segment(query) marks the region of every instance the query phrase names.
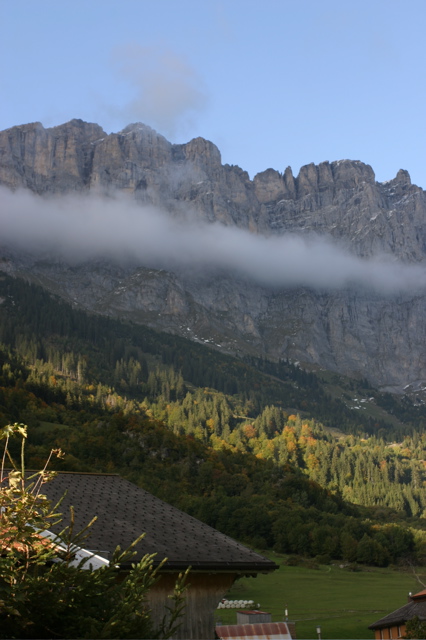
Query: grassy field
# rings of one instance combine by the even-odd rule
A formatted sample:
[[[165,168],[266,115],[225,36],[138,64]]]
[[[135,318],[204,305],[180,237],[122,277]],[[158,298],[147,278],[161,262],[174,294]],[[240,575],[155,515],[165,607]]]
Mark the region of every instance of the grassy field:
[[[280,569],[269,575],[260,575],[256,578],[245,578],[236,582],[226,598],[253,600],[260,605],[261,610],[271,612],[273,621],[284,620],[284,612],[287,606],[290,620],[296,621],[297,639],[317,639],[316,626],[321,626],[323,640],[332,639],[372,639],[374,635],[367,626],[406,603],[408,592],[416,593],[424,588],[411,573],[388,569],[365,569],[359,572],[353,572],[334,566],[322,566],[318,569],[284,566],[281,559],[275,556],[270,556],[280,565]],[[236,624],[236,609],[219,609],[216,617],[224,624]]]

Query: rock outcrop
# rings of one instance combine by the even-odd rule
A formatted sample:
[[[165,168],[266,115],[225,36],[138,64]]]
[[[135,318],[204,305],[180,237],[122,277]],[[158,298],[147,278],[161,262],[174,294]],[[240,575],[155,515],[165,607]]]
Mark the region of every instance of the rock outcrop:
[[[426,192],[411,183],[408,172],[401,169],[393,180],[378,184],[371,167],[359,161],[344,160],[304,166],[296,177],[289,166],[283,173],[270,168],[250,179],[247,173],[237,166],[222,165],[220,153],[215,145],[201,137],[180,145],[172,144],[148,126],[134,123],[118,133],[107,134],[97,125],[77,120],[46,130],[39,122],[0,131],[0,184],[14,190],[24,188],[45,196],[77,192],[109,193],[118,190],[129,194],[141,204],[156,204],[176,217],[189,211],[199,219],[247,229],[256,234],[273,235],[289,233],[326,235],[345,243],[349,250],[364,258],[385,253],[409,264],[423,263],[426,257]],[[350,375],[365,377],[378,386],[401,392],[408,383],[420,387],[426,380],[425,336],[426,332],[425,296],[405,293],[392,297],[352,290],[328,292],[309,289],[268,289],[241,278],[203,274],[172,273],[139,266],[125,267],[99,261],[71,267],[62,261],[50,262],[3,247],[1,268],[32,277],[85,308],[125,317],[199,340],[234,353],[252,353],[313,363]]]

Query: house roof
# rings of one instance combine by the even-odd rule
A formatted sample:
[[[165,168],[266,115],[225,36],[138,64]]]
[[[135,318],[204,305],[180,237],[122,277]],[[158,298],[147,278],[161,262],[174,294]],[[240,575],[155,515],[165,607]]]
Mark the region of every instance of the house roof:
[[[238,625],[223,625],[216,626],[216,633],[221,640],[291,640],[291,636],[286,622],[278,622],[274,623],[262,623]]]
[[[58,533],[67,522],[71,506],[75,507],[75,532],[80,531],[96,515],[97,519],[90,529],[90,536],[85,542],[86,549],[110,559],[117,545],[124,549],[128,546],[142,533],[147,534],[136,548],[137,554],[133,561],[148,553],[156,553],[157,564],[165,557],[169,559],[164,566],[165,570],[181,570],[191,565],[192,570],[237,572],[247,574],[272,571],[278,568],[276,564],[225,535],[154,496],[136,485],[116,475],[110,474],[59,473],[53,480],[43,485],[42,491],[54,504],[66,493],[60,508],[65,520],[51,530]]]
[[[379,620],[368,626],[369,629],[376,629],[385,628],[402,624],[416,616],[422,621],[426,619],[426,590],[424,590],[410,597],[410,601],[408,603]]]

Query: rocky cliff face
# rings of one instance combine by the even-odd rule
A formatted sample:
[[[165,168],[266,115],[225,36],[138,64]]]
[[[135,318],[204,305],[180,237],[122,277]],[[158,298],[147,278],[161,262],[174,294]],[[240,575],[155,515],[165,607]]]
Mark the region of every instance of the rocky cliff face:
[[[117,190],[130,194],[141,204],[156,204],[176,217],[189,210],[205,221],[240,227],[257,234],[278,235],[289,232],[328,235],[346,243],[349,249],[364,258],[386,252],[409,264],[424,262],[426,249],[426,192],[411,183],[408,173],[402,170],[390,181],[377,184],[372,168],[360,162],[347,160],[306,165],[295,178],[288,167],[283,174],[270,168],[251,179],[241,168],[222,164],[219,150],[210,142],[200,138],[175,146],[144,124],[130,125],[119,133],[107,135],[98,125],[75,120],[47,130],[39,122],[0,132],[0,183],[14,190],[24,188],[43,195],[83,192],[106,193]],[[352,290],[329,292],[301,289],[264,288],[250,281],[226,275],[175,273],[141,267],[120,266],[99,260],[71,266],[62,261],[40,260],[38,256],[19,253],[4,246],[2,268],[29,276],[86,308],[119,315],[168,331],[172,331],[235,353],[257,353],[273,358],[286,357],[352,375],[365,377],[378,386],[401,392],[407,383],[420,388],[426,380],[425,338],[426,332],[425,297],[408,293],[392,297]]]

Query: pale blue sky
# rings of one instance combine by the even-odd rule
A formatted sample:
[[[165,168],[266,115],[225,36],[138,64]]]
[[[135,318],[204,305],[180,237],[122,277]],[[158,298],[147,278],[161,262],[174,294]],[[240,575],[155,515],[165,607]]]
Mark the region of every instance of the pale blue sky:
[[[183,142],[200,135],[218,144],[224,162],[238,165],[253,175],[269,167],[282,171],[290,164],[296,174],[304,163],[350,158],[371,164],[379,181],[391,179],[401,167],[408,170],[414,183],[425,188],[426,112],[426,0],[0,0],[0,129],[37,120],[50,127],[74,118],[100,123],[107,132],[118,131],[130,122],[143,121],[174,142]]]

